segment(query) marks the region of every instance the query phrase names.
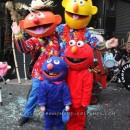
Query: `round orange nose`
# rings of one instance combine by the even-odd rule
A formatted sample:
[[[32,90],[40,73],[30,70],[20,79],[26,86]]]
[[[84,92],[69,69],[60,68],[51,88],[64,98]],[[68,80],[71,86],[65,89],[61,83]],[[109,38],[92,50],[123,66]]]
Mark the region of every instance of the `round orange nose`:
[[[54,66],[52,65],[54,64],[51,63],[47,64],[47,68],[48,70],[52,70]]]
[[[78,10],[78,4],[76,4],[78,3],[74,4],[73,9],[74,12],[77,12]]]
[[[78,49],[77,46],[73,46],[71,49],[72,54],[73,53],[76,53]]]
[[[37,18],[33,18],[33,22],[36,24],[39,24],[39,19]]]

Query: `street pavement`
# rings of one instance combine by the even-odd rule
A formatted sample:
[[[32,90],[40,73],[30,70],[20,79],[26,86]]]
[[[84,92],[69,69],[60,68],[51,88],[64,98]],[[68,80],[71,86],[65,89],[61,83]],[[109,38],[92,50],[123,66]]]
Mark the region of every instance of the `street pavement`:
[[[88,116],[85,130],[130,130],[130,119],[127,115],[130,111],[130,92],[123,88],[122,88],[121,84],[115,83],[110,83],[108,87],[105,89],[101,91],[99,104],[95,105],[89,106],[87,112]],[[5,85],[1,81],[0,83],[2,90],[3,106],[0,106],[0,130],[43,130],[43,126],[44,122],[43,115],[39,108],[40,107],[36,107],[34,114],[34,116],[28,123],[21,127],[17,125],[17,120],[20,118],[23,111],[26,103],[27,95],[31,85],[31,81],[29,80],[25,81],[23,78],[21,84],[18,83],[17,79],[14,79],[10,81]]]

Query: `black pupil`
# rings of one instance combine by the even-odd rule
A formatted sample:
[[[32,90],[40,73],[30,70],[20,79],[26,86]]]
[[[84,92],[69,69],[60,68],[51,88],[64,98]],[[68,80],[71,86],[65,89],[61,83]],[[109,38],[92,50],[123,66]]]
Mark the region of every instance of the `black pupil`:
[[[81,5],[83,2],[84,1],[80,1]]]

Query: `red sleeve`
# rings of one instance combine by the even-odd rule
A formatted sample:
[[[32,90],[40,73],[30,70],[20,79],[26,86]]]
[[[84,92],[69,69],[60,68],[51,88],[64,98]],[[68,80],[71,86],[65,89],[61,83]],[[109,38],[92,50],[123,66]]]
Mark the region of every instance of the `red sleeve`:
[[[82,101],[82,106],[84,106],[85,107],[90,105],[91,95],[92,95],[93,81],[93,77],[91,73],[89,72],[87,73],[85,73],[87,74],[83,76],[85,77],[83,80],[83,88]]]
[[[41,45],[39,41],[38,42],[38,38],[33,37],[31,38],[26,41],[26,46],[28,47],[30,52],[37,52],[41,47]]]

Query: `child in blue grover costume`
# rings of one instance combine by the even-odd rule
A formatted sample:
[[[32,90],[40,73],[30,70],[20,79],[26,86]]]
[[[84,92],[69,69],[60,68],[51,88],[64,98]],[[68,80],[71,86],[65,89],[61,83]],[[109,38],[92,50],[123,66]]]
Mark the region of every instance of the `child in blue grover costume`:
[[[40,83],[38,97],[38,103],[41,109],[44,113],[44,117],[45,121],[44,128],[46,130],[52,130],[53,126],[56,126],[56,129],[59,130],[64,130],[64,124],[62,120],[62,114],[61,116],[62,111],[65,107],[66,111],[68,111],[70,107],[69,107],[71,104],[70,91],[68,86],[64,80],[67,74],[67,65],[65,61],[62,58],[54,56],[49,58],[44,62],[44,63],[42,67],[42,73],[44,77],[45,80]]]

